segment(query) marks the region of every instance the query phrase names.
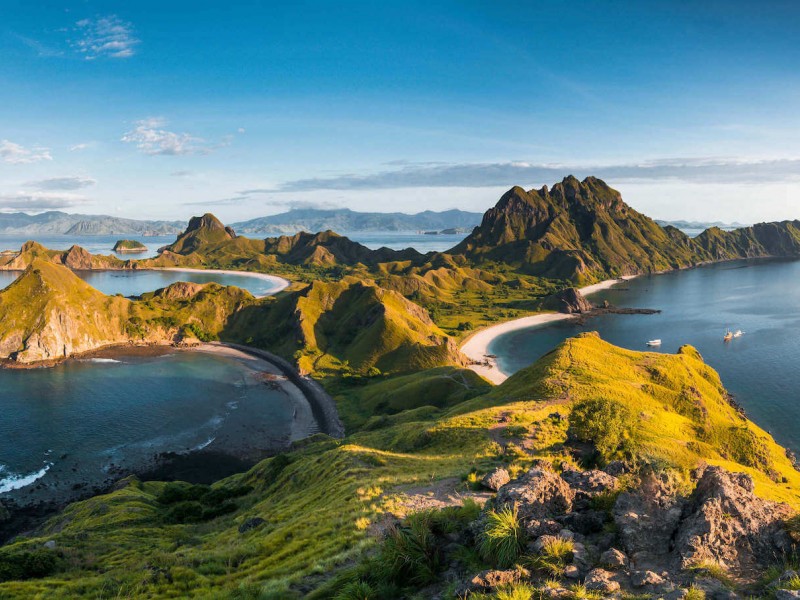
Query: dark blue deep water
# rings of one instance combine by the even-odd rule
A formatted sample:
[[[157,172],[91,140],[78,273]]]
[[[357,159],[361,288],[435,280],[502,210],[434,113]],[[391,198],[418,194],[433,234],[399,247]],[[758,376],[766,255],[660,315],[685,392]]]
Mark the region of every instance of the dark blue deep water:
[[[498,364],[505,373],[513,373],[535,361],[565,339],[584,331],[598,331],[603,339],[619,346],[635,350],[653,350],[645,345],[647,340],[659,338],[663,341],[660,352],[675,352],[682,344],[691,344],[699,350],[707,362],[720,373],[724,384],[755,422],[772,433],[778,442],[796,451],[800,451],[800,261],[756,260],[723,263],[690,270],[637,278],[591,296],[596,303],[606,300],[617,306],[660,309],[663,313],[652,315],[605,315],[592,318],[582,325],[567,321],[511,332],[495,340],[488,350],[498,356]],[[727,327],[746,332],[743,336],[726,343],[723,336]]]
[[[260,378],[259,363],[253,360],[199,352],[182,351],[158,356],[117,355],[113,358],[72,360],[52,368],[24,370],[0,370],[0,498],[9,493],[28,494],[35,488],[66,492],[76,483],[102,484],[116,472],[148,469],[155,457],[162,452],[184,453],[206,447],[237,456],[255,456],[284,446],[290,438],[310,432],[297,432],[294,418],[307,410],[281,389],[266,385]]]

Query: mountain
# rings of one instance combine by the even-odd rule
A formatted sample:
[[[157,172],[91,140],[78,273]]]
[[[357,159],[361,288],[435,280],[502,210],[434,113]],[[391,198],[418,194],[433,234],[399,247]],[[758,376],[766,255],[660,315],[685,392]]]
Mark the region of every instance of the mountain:
[[[331,231],[325,231],[315,234],[300,232],[292,235],[265,239],[264,253],[277,256],[280,262],[298,265],[332,266],[338,264],[354,265],[358,263],[369,264],[398,260],[419,260],[424,256],[412,248],[399,251],[386,248],[374,250]]]
[[[161,344],[178,342],[188,336],[200,336],[212,340],[224,334],[233,314],[257,302],[250,293],[239,288],[212,283],[198,284],[179,282],[143,296],[141,300],[134,301],[118,296],[106,296],[81,279],[67,266],[59,264],[46,256],[34,255],[24,272],[9,286],[0,292],[0,359],[9,359],[22,364],[56,361],[110,345],[129,344]]]
[[[237,237],[232,228],[226,226],[211,213],[207,213],[202,216],[191,218],[186,229],[181,232],[176,241],[166,247],[168,251],[178,254],[190,254],[201,248],[220,244]]]
[[[127,340],[125,328],[131,302],[121,297],[109,297],[93,288],[78,277],[69,269],[36,257],[18,279],[0,293],[0,358],[10,358],[21,363],[64,359],[73,354],[88,351],[102,346]]]
[[[66,250],[51,250],[34,241],[28,241],[22,245],[19,252],[6,251],[0,254],[0,270],[10,270],[14,271],[26,269],[35,260],[43,260],[68,267],[77,270],[114,270],[128,268],[131,264],[111,255],[96,255],[92,254],[80,246],[74,245]]]
[[[549,188],[526,191],[520,187],[514,187],[501,197],[495,207],[486,212],[480,225],[449,253],[463,254],[476,261],[497,261],[510,264],[530,274],[579,282],[684,267],[693,264],[695,256],[688,237],[675,228],[661,228],[651,219],[633,209],[623,202],[621,195],[599,179],[588,177],[581,182],[571,176]]]
[[[118,234],[161,235],[177,234],[182,231],[183,223],[176,221],[158,221],[126,219],[102,215],[69,214],[57,211],[50,211],[34,215],[23,213],[0,213],[0,234],[13,235],[91,235],[114,235]]]
[[[374,231],[439,231],[447,229],[471,229],[480,222],[481,214],[455,210],[451,210],[439,212],[427,211],[415,214],[396,213],[358,212],[347,209],[324,210],[320,209],[293,209],[288,212],[231,224],[233,228],[243,234],[293,234],[299,232],[314,232],[330,230],[344,233]]]
[[[800,221],[763,223],[731,230],[712,227],[691,238],[672,225],[661,226],[655,221],[628,206],[618,192],[599,179],[588,177],[582,181],[570,176],[550,189],[531,190],[515,187],[502,196],[496,206],[486,212],[480,225],[449,253],[462,254],[479,264],[497,262],[508,264],[524,273],[579,283],[584,283],[610,278],[689,267],[708,262],[746,258],[800,256]]]
[[[364,373],[373,367],[385,372],[405,372],[438,366],[460,364],[465,361],[453,341],[434,324],[426,310],[393,291],[384,289],[372,283],[350,276],[336,282],[315,281],[303,290],[285,295],[272,303],[267,303],[235,316],[227,335],[250,340],[254,345],[267,348],[295,361],[303,372],[345,368]]]

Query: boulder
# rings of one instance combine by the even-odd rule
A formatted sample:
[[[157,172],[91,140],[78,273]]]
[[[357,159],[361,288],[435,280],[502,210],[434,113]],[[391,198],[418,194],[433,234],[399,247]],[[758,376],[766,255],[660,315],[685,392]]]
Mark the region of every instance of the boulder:
[[[625,569],[629,563],[627,556],[622,552],[614,547],[601,554],[599,561],[601,565],[613,570]]]
[[[238,529],[239,533],[242,534],[252,530],[258,527],[266,522],[263,518],[259,517],[254,517],[249,519],[248,519],[241,524]]]
[[[613,509],[613,516],[623,548],[629,557],[665,557],[670,553],[673,537],[680,523],[684,502],[682,498],[678,495],[672,482],[666,476],[657,476],[651,473],[643,476],[640,484],[637,489],[620,494]]]
[[[761,499],[754,494],[754,483],[749,475],[742,473],[732,473],[719,467],[709,466],[700,472],[699,481],[689,500],[685,515],[675,538],[675,547],[684,567],[703,561],[718,563],[730,570],[739,573],[758,571],[773,562],[775,557],[791,548],[791,541],[782,524],[793,513],[788,506]]]
[[[614,579],[614,573],[598,568],[589,572],[584,580],[584,584],[587,590],[600,592],[606,594],[613,593],[619,591],[621,587],[619,582]]]
[[[546,298],[543,304],[543,308],[569,314],[578,314],[591,311],[594,307],[581,293],[577,288],[566,288]]]
[[[510,482],[510,476],[507,470],[501,467],[497,467],[483,477],[481,482],[483,486],[493,491],[498,491],[501,487]]]
[[[525,525],[532,520],[548,519],[563,515],[571,510],[575,494],[566,481],[560,477],[545,463],[538,463],[522,476],[501,487],[495,499],[495,507],[500,508],[517,508],[520,519]]]
[[[664,584],[666,580],[655,572],[647,570],[640,571],[633,571],[631,574],[631,584],[635,587],[639,588],[640,587],[660,585]]]
[[[471,593],[489,591],[515,584],[520,582],[523,577],[527,577],[529,573],[523,569],[498,570],[486,570],[477,574],[467,582],[460,585],[456,588],[456,593],[459,597],[466,596]]]
[[[590,498],[609,491],[617,489],[619,485],[617,478],[601,470],[593,470],[581,471],[573,469],[567,469],[562,472],[562,477],[576,492],[577,497],[582,498]]]

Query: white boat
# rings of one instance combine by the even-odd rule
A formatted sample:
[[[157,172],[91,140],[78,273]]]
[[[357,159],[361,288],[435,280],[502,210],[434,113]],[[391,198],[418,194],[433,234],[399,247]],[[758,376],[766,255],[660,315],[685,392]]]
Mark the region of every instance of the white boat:
[[[650,340],[646,342],[646,345],[651,347],[656,346],[660,346],[663,340],[659,339],[653,339],[655,340]]]
[[[734,334],[733,336],[734,338],[738,338],[744,335],[744,332],[740,330],[737,330]]]

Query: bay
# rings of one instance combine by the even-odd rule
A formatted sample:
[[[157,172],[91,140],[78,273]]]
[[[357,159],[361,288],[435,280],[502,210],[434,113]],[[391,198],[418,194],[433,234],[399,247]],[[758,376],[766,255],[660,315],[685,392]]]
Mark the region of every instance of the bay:
[[[604,340],[632,350],[674,352],[683,344],[690,344],[699,350],[706,362],[720,373],[723,383],[756,423],[771,432],[779,443],[800,453],[800,299],[800,260],[750,260],[720,263],[689,270],[639,277],[590,296],[596,304],[606,300],[619,307],[660,309],[662,313],[651,315],[604,315],[590,318],[583,324],[568,320],[511,332],[497,338],[489,345],[489,352],[496,355],[499,367],[506,373],[511,374],[529,365],[567,338],[585,331],[597,331]],[[727,328],[744,331],[743,337],[724,342],[723,337]],[[652,339],[663,339],[661,348],[648,348],[646,342]]]

